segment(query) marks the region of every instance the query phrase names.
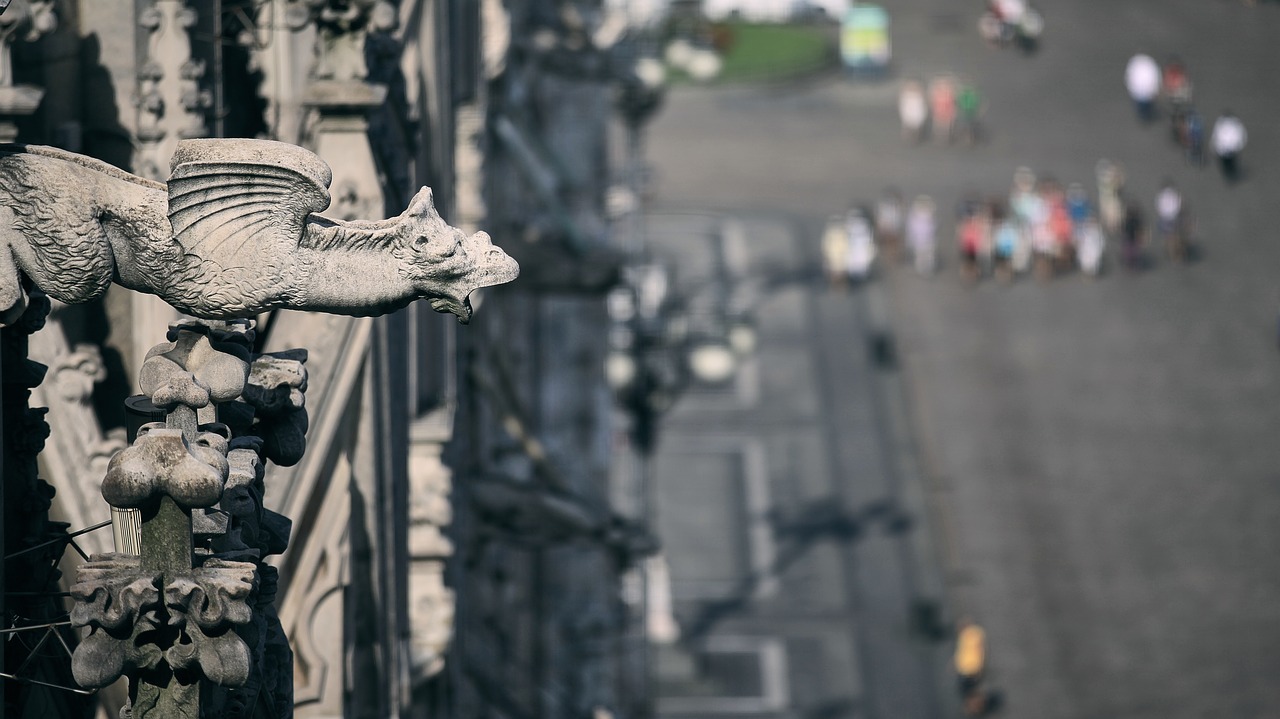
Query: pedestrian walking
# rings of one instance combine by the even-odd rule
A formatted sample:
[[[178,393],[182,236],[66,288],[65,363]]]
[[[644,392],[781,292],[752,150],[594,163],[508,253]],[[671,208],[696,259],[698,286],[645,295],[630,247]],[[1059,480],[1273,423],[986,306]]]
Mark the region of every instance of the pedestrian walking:
[[[1241,120],[1227,109],[1216,120],[1211,134],[1210,143],[1217,158],[1224,178],[1229,182],[1235,182],[1239,177],[1239,154],[1245,147],[1247,140],[1247,133]]]
[[[901,250],[905,211],[901,194],[895,188],[885,188],[876,204],[874,220],[875,224],[876,242],[890,262],[896,262],[901,254]]]
[[[1068,185],[1066,196],[1066,206],[1071,223],[1073,235],[1094,212],[1090,203],[1088,193],[1084,186],[1078,182],[1074,182]]]
[[[871,224],[862,208],[851,208],[846,215],[847,252],[845,270],[849,281],[855,285],[867,279],[870,273],[876,254],[876,249]]]
[[[933,133],[936,139],[949,143],[953,140],[957,109],[956,98],[957,91],[954,79],[946,74],[935,78],[931,83],[929,89],[929,98],[930,108],[933,124]]]
[[[1097,184],[1099,220],[1105,233],[1113,239],[1118,236],[1124,216],[1124,206],[1122,198],[1122,192],[1124,185],[1124,173],[1121,167],[1106,159],[1100,159],[1096,165],[1095,170]]]
[[[1122,256],[1125,267],[1131,271],[1140,270],[1143,263],[1142,248],[1145,237],[1145,225],[1141,209],[1137,203],[1132,202],[1127,205],[1121,225],[1122,251]]]
[[[823,269],[827,279],[828,285],[831,289],[840,289],[844,287],[847,275],[848,237],[843,217],[837,215],[831,215],[828,220],[823,233],[821,247],[822,245]]]
[[[1182,195],[1170,179],[1166,179],[1156,196],[1155,205],[1158,231],[1169,257],[1176,261],[1186,260],[1187,248],[1187,239],[1185,235],[1185,224],[1186,210]]]
[[[934,202],[929,196],[921,195],[914,200],[908,215],[906,228],[908,245],[911,251],[915,268],[920,274],[928,275],[934,273],[936,266],[936,227]]]
[[[1055,272],[1065,271],[1074,265],[1075,259],[1074,226],[1066,196],[1059,186],[1055,186],[1048,201],[1049,219],[1050,232],[1054,240],[1053,256]]]
[[[1192,85],[1184,63],[1175,55],[1168,58],[1162,69],[1161,80],[1161,89],[1171,111],[1180,109],[1184,109],[1190,105],[1192,100]]]
[[[1203,119],[1193,107],[1188,107],[1186,113],[1184,121],[1185,135],[1185,150],[1187,158],[1193,165],[1200,166],[1204,164],[1204,137],[1205,131]]]
[[[1099,222],[1096,218],[1090,217],[1083,222],[1076,235],[1076,253],[1078,265],[1086,277],[1095,277],[1100,274],[1102,261],[1105,249],[1105,237]]]
[[[988,240],[986,236],[989,230],[989,225],[984,211],[975,203],[966,209],[960,219],[956,230],[962,275],[967,281],[976,282],[982,275],[982,259]]]
[[[1020,240],[1020,231],[1018,220],[998,204],[993,209],[993,223],[995,227],[993,235],[993,272],[997,279],[1007,282],[1012,281],[1014,274],[1014,266],[1013,262]]]
[[[960,88],[956,97],[957,117],[957,134],[964,143],[969,146],[977,145],[981,137],[980,118],[982,110],[982,101],[978,89],[971,83],[965,83]]]
[[[1155,115],[1155,102],[1161,88],[1161,71],[1155,60],[1149,56],[1141,53],[1133,56],[1128,62],[1125,72],[1125,82],[1126,88],[1135,106],[1139,119],[1145,123],[1152,121]]]
[[[1033,245],[1034,228],[1042,212],[1042,201],[1036,189],[1036,176],[1030,168],[1020,167],[1015,172],[1009,203],[1010,210],[1018,225],[1018,238],[1011,257],[1011,268],[1016,273],[1026,272],[1030,267],[1034,256]]]
[[[909,80],[904,82],[899,94],[898,109],[903,140],[914,145],[922,140],[928,113],[928,106],[923,85],[919,81]]]
[[[986,693],[983,688],[987,656],[986,636],[983,628],[968,618],[964,618],[959,621],[953,663],[957,677],[959,690],[965,715],[971,717],[981,716],[986,710]]]

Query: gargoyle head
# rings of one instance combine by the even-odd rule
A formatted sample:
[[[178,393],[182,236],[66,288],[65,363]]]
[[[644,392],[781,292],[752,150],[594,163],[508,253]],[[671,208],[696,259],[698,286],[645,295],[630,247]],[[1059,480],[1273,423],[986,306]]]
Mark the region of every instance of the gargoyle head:
[[[403,215],[399,230],[401,239],[395,253],[401,264],[401,270],[410,280],[421,298],[427,299],[437,312],[452,312],[465,324],[472,314],[468,295],[475,289],[501,284],[514,280],[519,274],[519,265],[499,247],[494,246],[486,233],[480,231],[469,237],[443,220],[433,206],[431,188],[424,187],[416,195]]]

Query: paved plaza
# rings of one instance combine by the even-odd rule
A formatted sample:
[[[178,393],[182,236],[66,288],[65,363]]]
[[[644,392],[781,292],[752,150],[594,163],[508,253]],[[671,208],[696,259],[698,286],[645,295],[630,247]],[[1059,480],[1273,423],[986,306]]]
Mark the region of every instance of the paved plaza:
[[[894,2],[894,79],[954,72],[978,84],[986,97],[988,140],[974,148],[902,144],[896,118],[896,82],[854,83],[832,76],[786,86],[676,89],[649,134],[656,195],[648,223],[653,245],[678,263],[681,282],[700,283],[717,251],[728,251],[732,273],[765,288],[757,307],[760,347],[731,388],[691,392],[668,418],[655,466],[658,523],[665,539],[675,613],[683,628],[699,627],[713,653],[753,659],[702,661],[727,677],[728,704],[685,693],[659,703],[666,716],[958,717],[947,661],[951,645],[935,634],[966,614],[988,629],[991,686],[1003,696],[1002,716],[1040,719],[1270,717],[1280,712],[1280,441],[1280,351],[1277,347],[1280,253],[1272,227],[1280,189],[1280,100],[1268,75],[1280,59],[1280,7],[1229,2],[1084,0],[1047,6],[1044,47],[1032,58],[985,47],[976,35],[976,3]],[[967,193],[1004,197],[1017,166],[1091,187],[1095,162],[1104,156],[1126,166],[1130,193],[1150,212],[1158,183],[1169,176],[1183,189],[1195,219],[1199,259],[1183,266],[1159,258],[1142,273],[1123,273],[1113,261],[1102,277],[965,284],[951,250],[951,209]],[[943,266],[932,278],[882,263],[870,284],[851,292],[829,292],[817,272],[822,223],[854,201],[870,202],[888,185],[938,200]],[[1229,187],[1214,169],[1188,166],[1170,143],[1166,124],[1139,125],[1123,89],[1123,63],[1138,50],[1185,60],[1203,114],[1230,108],[1250,127],[1243,182]],[[669,685],[694,671],[676,651],[665,659]],[[711,240],[728,219],[738,228],[729,246]]]

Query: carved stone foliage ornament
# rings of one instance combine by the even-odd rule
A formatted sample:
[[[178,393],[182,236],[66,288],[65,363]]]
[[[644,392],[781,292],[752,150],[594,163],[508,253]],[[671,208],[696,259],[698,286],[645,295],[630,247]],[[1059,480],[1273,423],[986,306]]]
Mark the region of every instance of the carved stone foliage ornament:
[[[70,616],[73,626],[88,627],[90,631],[73,652],[72,671],[80,686],[95,688],[106,686],[125,674],[158,669],[163,662],[176,672],[197,673],[222,686],[242,686],[247,680],[250,667],[249,648],[232,629],[251,620],[248,598],[254,583],[254,564],[210,558],[186,575],[169,576],[159,571],[141,569],[137,555],[101,554],[78,569],[78,581],[70,590],[75,603]]]
[[[482,232],[469,236],[444,222],[434,208],[430,188],[423,188],[399,217],[381,221],[341,221],[313,215],[329,206],[331,170],[318,156],[297,146],[267,140],[215,139],[182,141],[174,153],[168,185],[137,177],[94,159],[44,146],[0,147],[0,326],[16,319],[27,301],[19,279],[23,273],[48,295],[66,303],[84,302],[101,295],[112,281],[134,290],[157,295],[182,312],[204,319],[229,320],[283,307],[366,317],[394,311],[417,299],[427,299],[436,311],[454,313],[465,323],[472,313],[467,295],[473,290],[514,280],[520,268]]]
[[[230,719],[292,715],[292,654],[273,605],[279,574],[264,559],[286,549],[291,527],[289,519],[263,508],[265,440],[259,433],[283,435],[273,441],[300,456],[304,429],[305,351],[291,350],[252,357],[253,321],[184,320],[171,324],[167,339],[146,354],[139,381],[152,406],[165,412],[165,421],[143,424],[132,444],[112,457],[102,483],[102,495],[113,508],[140,510],[141,555],[101,554],[82,566],[70,593],[74,603],[70,623],[88,632],[73,654],[72,671],[84,687],[103,687],[124,675],[130,678],[130,712],[137,719],[214,716]]]

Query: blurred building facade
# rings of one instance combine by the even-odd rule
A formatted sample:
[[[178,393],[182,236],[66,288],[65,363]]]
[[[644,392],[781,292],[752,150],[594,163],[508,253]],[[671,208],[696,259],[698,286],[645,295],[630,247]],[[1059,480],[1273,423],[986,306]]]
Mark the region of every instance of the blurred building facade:
[[[633,78],[625,20],[592,0],[18,0],[0,17],[0,131],[17,142],[56,145],[162,181],[176,142],[189,137],[266,137],[309,147],[333,168],[331,217],[376,220],[399,213],[419,186],[430,186],[444,219],[467,231],[486,230],[522,264],[522,278],[512,287],[487,292],[466,329],[418,304],[380,319],[279,312],[259,318],[259,350],[308,349],[308,450],[301,463],[267,472],[267,505],[294,521],[289,550],[282,556],[276,605],[294,652],[294,713],[300,717],[599,717],[643,714],[643,661],[638,662],[621,578],[651,543],[643,527],[612,510],[608,480],[611,407],[602,372],[606,338],[604,294],[617,280],[620,254],[612,249],[604,198],[613,176],[607,143],[614,96]],[[124,445],[124,405],[144,354],[178,315],[159,300],[113,286],[102,302],[52,307],[46,325],[5,356],[6,410],[27,387],[48,428],[37,472],[55,491],[17,484],[12,437],[5,448],[5,556],[99,525],[74,539],[87,554],[112,549],[98,486],[108,459]],[[124,689],[86,698],[64,689],[63,654],[31,656],[11,641],[5,657],[5,716],[86,716],[121,704]],[[24,354],[49,368],[41,381],[14,371]],[[6,559],[6,593],[27,591],[15,562]],[[28,620],[9,602],[5,627]],[[66,577],[80,560],[67,550],[60,566]],[[30,591],[50,592],[55,574]]]

